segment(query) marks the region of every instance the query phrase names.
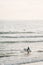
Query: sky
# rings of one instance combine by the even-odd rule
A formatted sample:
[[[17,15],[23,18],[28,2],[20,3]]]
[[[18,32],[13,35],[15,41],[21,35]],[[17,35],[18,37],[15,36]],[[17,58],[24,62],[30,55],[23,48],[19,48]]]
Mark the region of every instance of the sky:
[[[43,20],[43,0],[0,0],[0,20]]]

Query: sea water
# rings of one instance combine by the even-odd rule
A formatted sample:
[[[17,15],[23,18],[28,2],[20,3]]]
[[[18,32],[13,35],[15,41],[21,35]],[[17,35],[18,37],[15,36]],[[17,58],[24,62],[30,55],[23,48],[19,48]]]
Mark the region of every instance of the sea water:
[[[29,63],[39,62],[43,62],[43,31],[39,32],[41,31],[37,31],[40,30],[35,27],[31,27],[33,28],[31,29],[30,25],[24,24],[26,25],[22,24],[16,24],[18,23],[15,24],[3,22],[1,22],[0,25],[0,65],[17,65],[28,64],[26,63],[30,64]],[[31,52],[29,54],[25,51],[23,50],[26,49],[27,49],[29,45]],[[26,27],[29,26],[28,28]],[[33,26],[33,25],[32,24],[32,26]],[[38,26],[38,25],[37,24],[37,26]],[[30,27],[30,28],[29,29],[29,27]]]

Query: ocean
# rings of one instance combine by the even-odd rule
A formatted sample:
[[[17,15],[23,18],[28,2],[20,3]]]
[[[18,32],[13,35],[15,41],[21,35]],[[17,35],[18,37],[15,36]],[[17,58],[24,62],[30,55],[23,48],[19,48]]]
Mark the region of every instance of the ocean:
[[[12,22],[10,23],[10,22],[8,22],[6,23],[6,22],[0,22],[0,65],[23,65],[24,64],[24,65],[28,63],[28,64],[31,64],[31,63],[43,62],[43,31],[41,30],[42,27],[41,27],[41,25],[35,25],[35,22],[34,25],[33,24],[32,25],[30,24],[28,25],[28,23],[26,24],[26,23],[23,24],[23,22],[22,23],[18,23],[16,22],[13,25]],[[23,50],[28,48],[28,47],[30,47],[31,51],[29,54],[26,51]],[[35,26],[34,25],[35,25]],[[40,29],[39,28],[40,28]]]

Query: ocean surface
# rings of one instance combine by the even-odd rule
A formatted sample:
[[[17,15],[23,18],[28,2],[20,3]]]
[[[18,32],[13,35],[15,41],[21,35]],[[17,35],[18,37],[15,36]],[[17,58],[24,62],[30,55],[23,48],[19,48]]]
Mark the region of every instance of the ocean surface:
[[[33,27],[32,30],[31,27],[28,30],[26,26],[29,26],[29,25],[24,25],[24,24],[22,25],[21,23],[21,26],[19,26],[20,24],[19,25],[18,24],[17,25],[15,24],[16,26],[15,26],[13,24],[11,25],[11,23],[5,23],[5,22],[4,23],[3,22],[2,23],[0,23],[0,65],[22,65],[22,64],[27,64],[28,63],[29,64],[29,63],[35,63],[35,62],[43,62],[43,31],[40,31],[39,28],[38,29],[36,27],[38,27],[38,25],[36,27]],[[29,45],[30,48],[31,49],[31,52],[29,54],[26,51],[23,50],[28,48]],[[34,26],[32,25],[32,26]],[[16,28],[16,27],[18,27]],[[24,26],[23,25],[24,25]],[[25,28],[26,28],[26,29]],[[40,28],[41,29],[41,28]],[[23,30],[22,30],[23,29]]]

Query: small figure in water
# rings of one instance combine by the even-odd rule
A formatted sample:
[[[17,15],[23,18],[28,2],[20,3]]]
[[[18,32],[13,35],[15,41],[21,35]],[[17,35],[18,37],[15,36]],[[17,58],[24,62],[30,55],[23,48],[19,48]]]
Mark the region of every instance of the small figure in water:
[[[31,52],[30,48],[29,47],[26,49],[23,50],[27,52],[27,53]]]
[[[27,51],[28,53],[31,52],[30,48],[28,46]]]

